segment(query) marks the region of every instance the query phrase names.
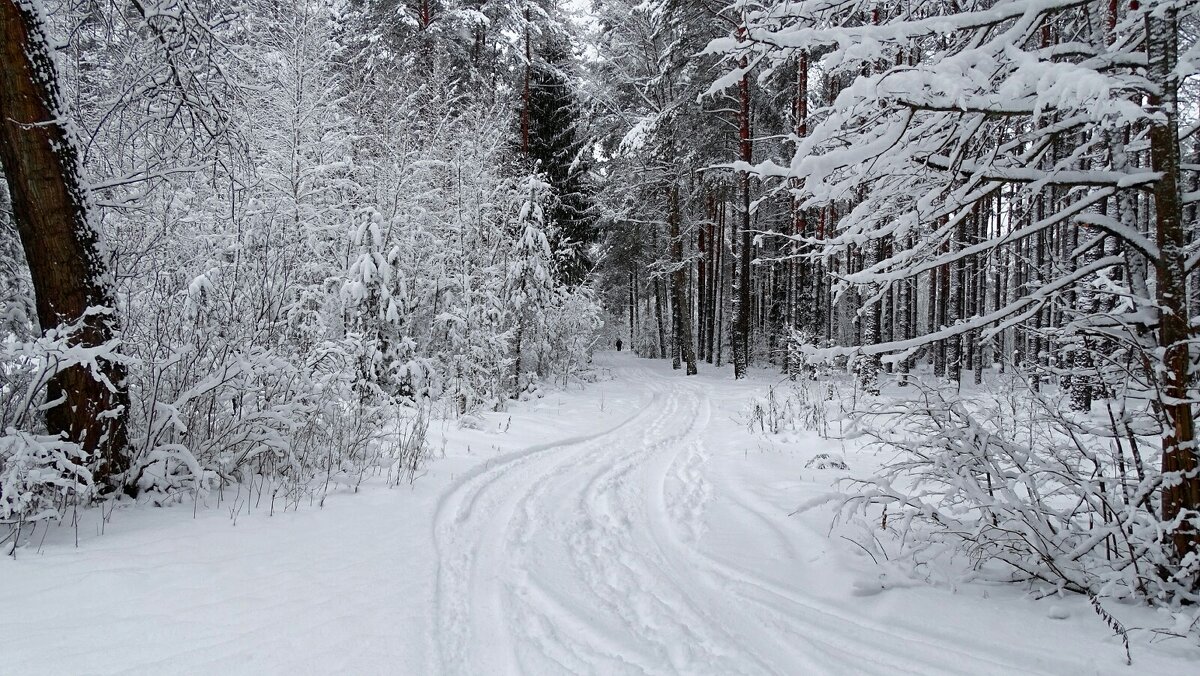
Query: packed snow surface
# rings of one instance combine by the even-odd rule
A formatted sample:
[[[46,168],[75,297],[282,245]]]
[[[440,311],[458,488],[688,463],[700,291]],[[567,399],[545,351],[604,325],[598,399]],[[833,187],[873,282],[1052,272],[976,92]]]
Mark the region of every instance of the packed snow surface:
[[[391,488],[376,484],[332,494],[324,505],[270,515],[266,500],[248,505],[227,493],[220,503],[120,509],[102,527],[98,513],[84,514],[79,531],[63,526],[0,565],[0,674],[346,673],[445,674],[1011,674],[1192,673],[1197,653],[1183,640],[1134,640],[1132,668],[1125,666],[1124,650],[1082,599],[1070,596],[1036,601],[1011,586],[962,585],[954,589],[891,581],[864,551],[831,532],[829,512],[790,513],[804,500],[829,490],[839,477],[879,461],[872,454],[809,434],[776,439],[748,432],[744,409],[778,377],[765,372],[735,384],[723,370],[688,379],[668,366],[621,353],[596,357],[610,379],[514,405],[512,412],[482,415],[472,430],[451,422],[430,431],[440,455],[412,487]],[[1162,621],[1157,612],[1115,605],[1110,610],[1134,627]],[[848,463],[809,461],[824,453]]]

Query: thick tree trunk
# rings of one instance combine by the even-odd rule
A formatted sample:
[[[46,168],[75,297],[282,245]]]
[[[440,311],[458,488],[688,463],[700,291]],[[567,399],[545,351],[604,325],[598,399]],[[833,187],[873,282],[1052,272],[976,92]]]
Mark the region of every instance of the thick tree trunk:
[[[1181,521],[1171,534],[1175,557],[1179,561],[1197,552],[1200,538],[1188,518],[1195,518],[1200,507],[1200,465],[1195,447],[1194,418],[1188,391],[1189,375],[1189,333],[1186,298],[1186,233],[1182,217],[1182,197],[1179,183],[1180,161],[1178,114],[1178,81],[1174,71],[1178,56],[1179,29],[1176,11],[1172,8],[1162,17],[1147,16],[1148,76],[1160,89],[1162,95],[1152,97],[1150,102],[1161,114],[1150,127],[1151,168],[1163,176],[1154,186],[1156,240],[1160,255],[1157,265],[1157,301],[1161,309],[1159,320],[1159,344],[1163,352],[1162,405],[1167,421],[1163,442],[1162,471],[1165,477],[1162,499],[1162,515],[1164,522]]]
[[[76,146],[69,130],[59,92],[56,71],[38,6],[29,0],[0,0],[0,159],[9,185],[14,216],[34,284],[39,322],[43,330],[66,324],[79,325],[70,341],[85,348],[102,345],[114,337],[116,303],[99,245],[99,236],[90,219],[86,188],[82,185]],[[108,383],[96,379],[83,367],[73,366],[57,374],[47,385],[48,400],[63,402],[46,410],[45,421],[50,434],[62,434],[78,443],[96,459],[94,475],[97,482],[106,482],[129,469],[126,447],[126,417],[129,406],[123,365],[101,358],[100,374]]]
[[[964,276],[964,260],[959,258],[948,265],[948,279],[944,282],[948,287],[948,298],[945,304],[945,312],[944,325],[948,327],[955,325],[962,319]],[[961,336],[954,336],[945,340],[946,348],[946,376],[956,385],[960,383],[963,364],[963,342]],[[963,241],[965,227],[963,218],[954,229],[955,233],[951,246],[951,251],[959,250]]]
[[[1075,349],[1068,356],[1072,365],[1072,376],[1070,382],[1070,404],[1073,410],[1085,412],[1091,410],[1094,380],[1092,376],[1095,369],[1092,356],[1093,344],[1091,339],[1084,334],[1077,338]],[[1089,285],[1082,285],[1076,292],[1074,302],[1076,317],[1092,316],[1099,310],[1094,290]],[[1085,252],[1076,260],[1066,260],[1067,265],[1085,266],[1091,264],[1101,253],[1094,247]],[[1079,226],[1085,239],[1095,236],[1094,231],[1084,226]]]

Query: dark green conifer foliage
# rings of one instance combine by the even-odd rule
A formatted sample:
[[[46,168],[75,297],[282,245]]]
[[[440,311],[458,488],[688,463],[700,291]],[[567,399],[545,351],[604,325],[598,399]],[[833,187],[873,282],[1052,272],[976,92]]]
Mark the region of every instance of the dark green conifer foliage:
[[[554,189],[555,199],[548,212],[548,219],[551,224],[551,244],[558,262],[557,269],[561,279],[568,284],[579,284],[595,265],[588,253],[589,246],[597,240],[594,205],[588,180],[589,162],[589,143],[584,126],[584,111],[569,73],[573,57],[566,39],[550,39],[539,48],[530,79],[530,121],[528,159],[532,169],[545,175],[547,181]]]

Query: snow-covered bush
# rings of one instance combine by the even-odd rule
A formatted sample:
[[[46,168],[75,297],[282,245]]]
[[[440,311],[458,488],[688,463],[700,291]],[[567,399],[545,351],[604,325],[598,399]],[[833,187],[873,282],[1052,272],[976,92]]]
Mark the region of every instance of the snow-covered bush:
[[[87,149],[81,160],[107,250],[120,316],[120,340],[93,354],[70,347],[61,331],[39,336],[25,263],[9,214],[7,191],[0,188],[0,383],[0,498],[6,523],[62,514],[63,504],[93,497],[89,458],[67,441],[47,438],[42,422],[46,380],[65,365],[120,359],[126,371],[129,471],[118,478],[128,490],[156,503],[235,486],[285,509],[318,498],[335,485],[356,486],[373,474],[394,482],[414,480],[428,456],[427,430],[432,418],[497,408],[549,378],[565,381],[587,367],[599,309],[588,286],[565,287],[558,277],[548,210],[557,196],[514,152],[509,124],[512,102],[466,89],[455,64],[430,61],[420,69],[397,68],[388,41],[358,40],[371,19],[343,3],[251,1],[192,15],[186,2],[159,17],[152,3],[144,14],[68,5],[50,11],[49,27],[64,43],[63,86]]]
[[[809,431],[827,438],[831,433],[831,414],[836,414],[843,405],[832,381],[795,380],[769,387],[766,396],[754,399],[745,415],[746,424],[750,432],[777,434],[788,432]]]
[[[9,427],[0,434],[0,523],[19,528],[22,523],[61,518],[66,506],[87,499],[93,484],[87,454],[75,443],[47,435],[35,435]]]
[[[513,396],[518,397],[534,389],[540,373],[545,373],[548,364],[550,347],[550,337],[547,324],[547,310],[555,299],[554,262],[546,230],[546,203],[552,198],[550,185],[534,174],[528,177],[521,189],[522,196],[515,226],[516,243],[509,261],[507,298],[514,321],[512,344],[514,370],[512,378]]]
[[[565,386],[571,377],[587,369],[600,332],[604,325],[601,308],[591,288],[583,286],[572,288],[560,289],[546,317],[549,340],[547,355],[549,362],[544,376],[555,376]]]
[[[1070,413],[1064,402],[1015,381],[991,394],[980,392],[964,398],[954,389],[915,383],[915,397],[877,400],[859,418],[860,425],[890,458],[876,475],[854,479],[848,491],[836,499],[846,514],[861,516],[865,521],[885,524],[914,562],[929,563],[946,550],[964,555],[977,575],[1025,582],[1049,591],[1064,590],[1096,596],[1139,597],[1161,603],[1195,603],[1200,561],[1192,557],[1175,563],[1170,553],[1172,525],[1159,519],[1157,426],[1148,415],[1096,417]]]
[[[99,359],[126,361],[116,353],[117,340],[96,347],[84,348],[73,344],[72,335],[77,327],[65,326],[53,329],[31,340],[19,340],[11,333],[0,344],[0,523],[9,527],[8,536],[17,539],[23,523],[62,518],[68,507],[90,499],[94,491],[92,473],[96,461],[74,441],[47,434],[40,414],[46,407],[47,386],[55,375],[70,367],[81,367],[99,374]]]

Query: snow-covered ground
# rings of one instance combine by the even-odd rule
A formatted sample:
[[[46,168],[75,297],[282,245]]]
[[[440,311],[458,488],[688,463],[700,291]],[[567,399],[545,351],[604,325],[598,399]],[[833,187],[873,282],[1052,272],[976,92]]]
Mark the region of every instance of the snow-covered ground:
[[[994,674],[1193,673],[1200,654],[1183,640],[1133,642],[1134,667],[1126,667],[1123,648],[1080,597],[1034,601],[1014,587],[879,585],[879,570],[864,551],[830,533],[827,511],[788,516],[800,502],[829,489],[840,471],[804,467],[818,452],[846,452],[852,470],[875,460],[811,435],[784,441],[750,434],[743,418],[748,402],[776,378],[768,372],[735,384],[724,369],[687,379],[664,363],[636,359],[625,353],[596,357],[613,378],[515,406],[511,413],[481,415],[480,429],[434,428],[433,443],[445,451],[414,486],[390,489],[376,485],[331,496],[324,506],[271,515],[263,504],[232,518],[229,504],[125,509],[113,515],[100,537],[98,514],[85,515],[80,531],[59,527],[41,543],[0,562],[0,674],[170,673],[631,674]],[[1148,609],[1108,607],[1131,628],[1167,622]]]

